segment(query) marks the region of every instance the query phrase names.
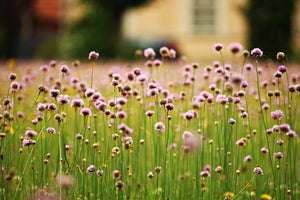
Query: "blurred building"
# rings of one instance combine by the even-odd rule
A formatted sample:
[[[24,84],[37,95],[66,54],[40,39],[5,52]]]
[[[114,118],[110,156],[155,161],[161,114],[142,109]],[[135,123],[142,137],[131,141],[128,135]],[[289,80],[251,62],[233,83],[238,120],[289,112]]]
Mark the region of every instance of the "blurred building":
[[[247,25],[244,17],[243,10],[246,6],[247,1],[241,0],[167,0],[161,1],[156,0],[136,9],[129,10],[124,17],[124,37],[133,40],[148,41],[149,45],[154,40],[166,41],[177,44],[183,55],[186,55],[188,58],[208,60],[215,58],[216,55],[212,49],[214,44],[219,42],[226,46],[233,42],[240,42],[245,48],[247,45]],[[299,28],[300,26],[300,12],[296,11],[295,21],[294,40],[298,44],[298,50],[300,46]],[[300,11],[300,4],[298,0],[297,10]]]

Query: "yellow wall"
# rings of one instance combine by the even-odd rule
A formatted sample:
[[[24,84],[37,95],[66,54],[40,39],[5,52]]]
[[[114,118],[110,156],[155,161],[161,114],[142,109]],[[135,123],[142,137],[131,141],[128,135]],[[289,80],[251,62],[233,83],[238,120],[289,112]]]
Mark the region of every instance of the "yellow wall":
[[[130,10],[125,14],[124,21],[124,35],[126,38],[137,39],[165,39],[167,38],[177,43],[185,56],[194,61],[201,60],[210,60],[216,56],[213,50],[213,45],[218,42],[222,43],[225,47],[232,42],[238,42],[245,46],[247,35],[246,25],[240,8],[244,5],[245,0],[217,0],[217,5],[218,31],[213,34],[194,34],[191,29],[191,0],[157,0],[139,8]]]

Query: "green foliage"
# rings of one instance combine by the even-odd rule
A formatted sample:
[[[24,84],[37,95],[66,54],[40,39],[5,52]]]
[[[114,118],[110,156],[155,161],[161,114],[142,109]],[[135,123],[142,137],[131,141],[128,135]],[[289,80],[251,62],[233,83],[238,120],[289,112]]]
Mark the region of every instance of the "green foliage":
[[[68,33],[63,36],[62,41],[60,46],[61,56],[68,58],[87,58],[87,54],[89,51],[96,50],[101,54],[101,57],[112,57],[116,55],[111,46],[111,42],[109,32],[107,31],[110,27],[107,15],[105,15],[102,8],[98,7],[91,7],[86,13],[84,17],[73,25],[70,29]]]
[[[292,19],[294,12],[295,0],[272,0],[274,1],[266,0],[250,0],[246,13],[247,20],[249,27],[249,49],[259,46],[264,52],[267,57],[275,58],[276,53],[279,51],[289,52],[292,48],[291,49],[292,25]]]

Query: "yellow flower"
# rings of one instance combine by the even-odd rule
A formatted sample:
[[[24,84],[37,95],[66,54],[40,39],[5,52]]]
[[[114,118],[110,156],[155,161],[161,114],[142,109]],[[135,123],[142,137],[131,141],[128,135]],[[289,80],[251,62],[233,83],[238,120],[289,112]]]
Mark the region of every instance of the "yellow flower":
[[[226,197],[230,197],[233,198],[235,195],[233,192],[227,192],[223,195]]]
[[[8,130],[10,130],[10,134],[14,134],[14,130],[13,127],[9,127],[11,128]]]
[[[261,199],[267,200],[271,200],[273,198],[268,194],[262,194],[261,197]]]
[[[103,167],[106,168],[107,166],[107,164],[103,164]]]

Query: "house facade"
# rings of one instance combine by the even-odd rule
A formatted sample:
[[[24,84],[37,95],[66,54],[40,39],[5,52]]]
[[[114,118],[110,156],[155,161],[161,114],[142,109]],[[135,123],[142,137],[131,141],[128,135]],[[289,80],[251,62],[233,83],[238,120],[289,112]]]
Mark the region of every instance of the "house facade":
[[[212,51],[214,43],[222,43],[225,47],[234,42],[241,43],[245,48],[247,45],[247,24],[242,10],[247,6],[247,1],[243,0],[163,0],[154,0],[144,6],[130,10],[125,14],[123,26],[124,37],[130,39],[150,41],[157,40],[163,40],[176,43],[181,52],[191,60],[210,60],[216,57],[215,53]],[[300,12],[295,11],[295,24],[293,40],[299,50],[300,45],[300,36],[299,32],[300,22]],[[300,4],[298,3],[296,10],[300,10]]]

